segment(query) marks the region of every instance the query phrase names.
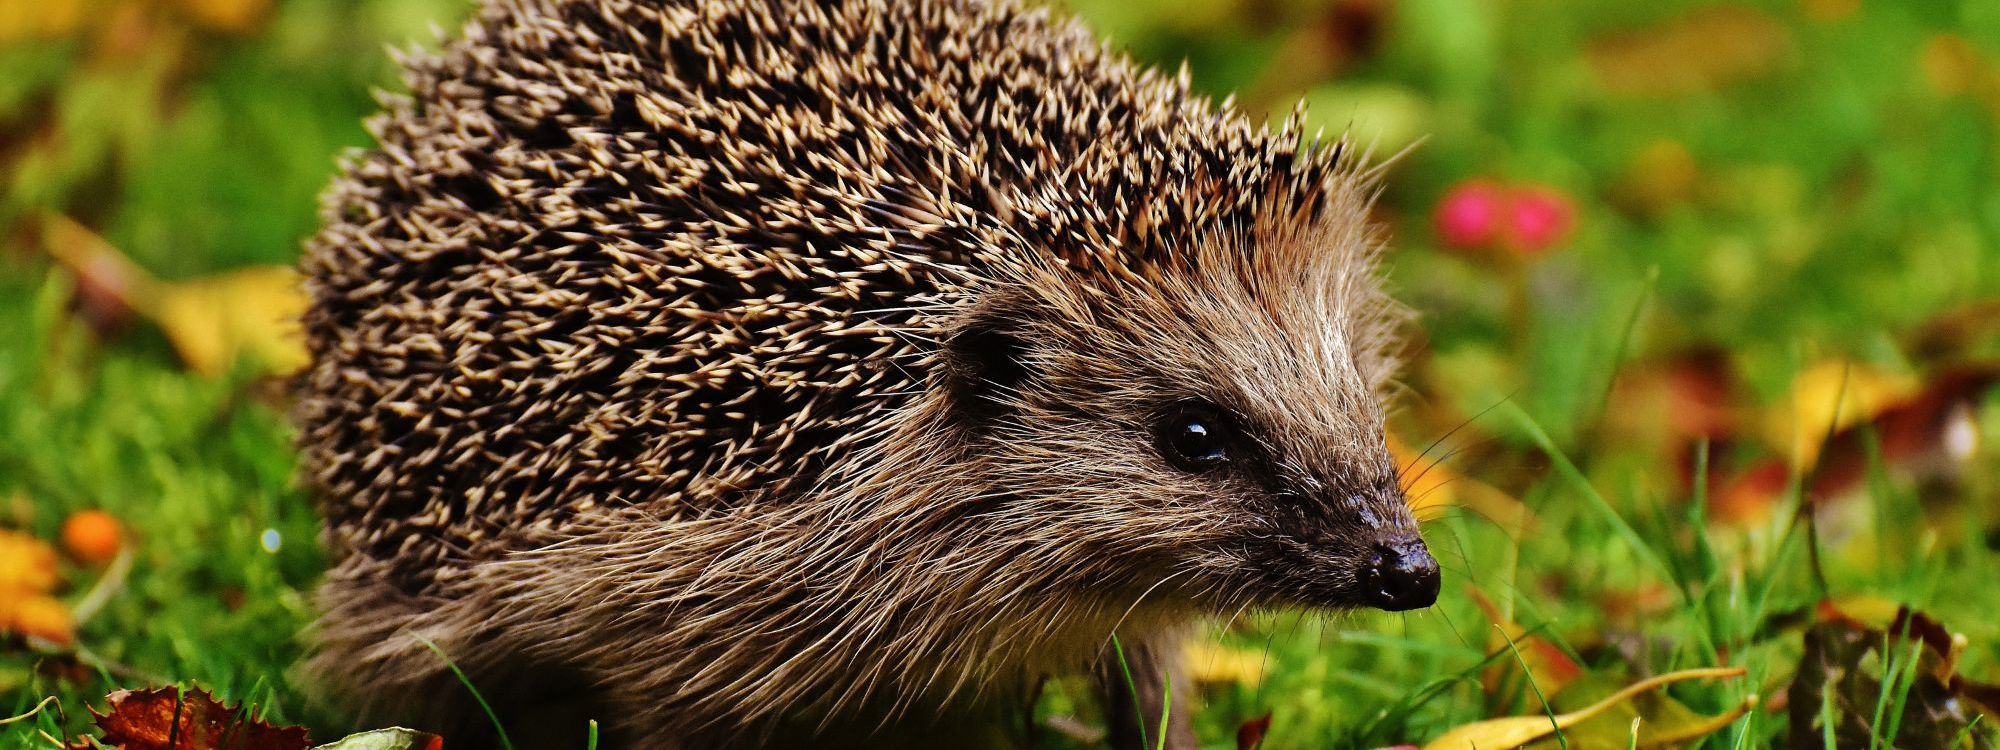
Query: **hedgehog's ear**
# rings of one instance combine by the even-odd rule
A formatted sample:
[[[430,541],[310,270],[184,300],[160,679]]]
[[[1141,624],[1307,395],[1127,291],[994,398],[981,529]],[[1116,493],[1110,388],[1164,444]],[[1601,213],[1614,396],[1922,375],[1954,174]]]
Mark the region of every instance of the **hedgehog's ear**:
[[[1017,390],[1033,373],[1027,358],[1028,351],[1022,335],[1020,318],[1007,314],[1010,305],[981,305],[983,309],[976,311],[947,335],[943,351],[946,387],[955,410],[975,421],[991,418],[1007,410]]]

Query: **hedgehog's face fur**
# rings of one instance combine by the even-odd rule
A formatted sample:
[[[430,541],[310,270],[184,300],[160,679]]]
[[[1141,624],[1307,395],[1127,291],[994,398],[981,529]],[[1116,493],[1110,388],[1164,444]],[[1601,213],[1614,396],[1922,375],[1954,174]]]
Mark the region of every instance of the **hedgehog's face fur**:
[[[1379,292],[1370,261],[1372,239],[1356,212],[1333,212],[1302,227],[1279,225],[1224,238],[1126,278],[1109,280],[1064,266],[1021,288],[990,293],[963,318],[946,347],[958,428],[988,477],[987,491],[1034,519],[1031,534],[1090,545],[1091,575],[1102,576],[1108,562],[1119,573],[1079,585],[1141,592],[1154,599],[1179,597],[1200,608],[1225,612],[1248,604],[1403,610],[1430,605],[1438,592],[1437,565],[1423,545],[1385,445],[1379,396],[1392,364],[1387,352],[1394,307]]]

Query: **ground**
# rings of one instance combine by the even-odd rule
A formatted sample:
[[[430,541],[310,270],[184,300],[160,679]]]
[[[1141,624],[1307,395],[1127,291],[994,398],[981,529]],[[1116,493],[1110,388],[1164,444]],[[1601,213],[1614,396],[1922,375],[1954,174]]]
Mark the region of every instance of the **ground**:
[[[1269,715],[1266,748],[1373,747],[1424,742],[1479,718],[1567,711],[1639,678],[1692,667],[1742,667],[1746,675],[1684,683],[1622,707],[1668,729],[1748,703],[1749,712],[1699,740],[1712,749],[1797,744],[1793,720],[1819,745],[1992,746],[1985,681],[2000,679],[2000,449],[2000,401],[1991,385],[2000,350],[2000,5],[1980,0],[1605,3],[1597,0],[1075,0],[1069,5],[1117,45],[1164,66],[1188,59],[1197,85],[1261,117],[1303,97],[1314,126],[1348,131],[1394,162],[1378,217],[1393,234],[1392,284],[1420,316],[1393,425],[1447,585],[1437,608],[1403,615],[1266,613],[1216,627],[1196,650],[1203,741],[1227,748]],[[189,349],[200,325],[158,300],[178,294],[258,305],[259,284],[217,285],[215,274],[289,263],[314,225],[314,199],[342,149],[364,145],[371,86],[396,88],[385,45],[433,44],[428,23],[451,29],[469,6],[445,0],[50,1],[0,20],[0,530],[0,622],[43,590],[9,577],[37,544],[63,549],[48,596],[79,621],[71,638],[0,637],[0,715],[50,709],[0,727],[0,746],[40,747],[84,729],[110,689],[160,684],[198,686],[329,739],[362,727],[305,699],[290,678],[322,559],[310,502],[295,483],[279,345],[234,360]],[[121,559],[105,562],[59,542],[65,520],[83,509],[107,510],[122,528]],[[1882,636],[1902,604],[1936,620],[1948,658]],[[1080,685],[1054,684],[1037,712],[1052,727],[1094,723]],[[1624,746],[1625,715],[1565,733],[1567,747]],[[101,251],[127,258],[149,278],[77,260]],[[1045,729],[1035,744],[1073,747],[1073,732]]]

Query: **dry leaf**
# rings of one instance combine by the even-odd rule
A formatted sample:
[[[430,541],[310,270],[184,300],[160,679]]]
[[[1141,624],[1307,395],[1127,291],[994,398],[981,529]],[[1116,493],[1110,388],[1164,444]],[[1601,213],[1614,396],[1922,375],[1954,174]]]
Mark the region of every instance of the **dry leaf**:
[[[358,733],[318,747],[313,750],[442,750],[442,739],[436,735],[404,728],[389,728]]]
[[[15,531],[0,530],[0,598],[13,591],[43,593],[53,590],[58,581],[56,552],[52,546],[39,538]]]
[[[1545,737],[1529,745],[1530,750],[1558,750],[1566,745],[1571,748],[1625,750],[1633,746],[1656,747],[1686,743],[1717,731],[1733,722],[1756,704],[1757,696],[1747,696],[1728,711],[1712,716],[1699,713],[1662,691],[1637,694],[1630,699],[1563,731],[1563,738]],[[1586,706],[1618,691],[1624,678],[1614,680],[1608,675],[1590,675],[1571,687],[1560,700],[1552,701],[1559,711]]]
[[[0,530],[0,634],[11,634],[42,639],[63,646],[74,641],[74,622],[68,607],[49,594],[59,583],[56,552],[53,547],[41,539],[18,532]]]
[[[1896,401],[1883,397],[1884,392],[1903,393],[1900,385],[1889,385],[1872,375],[1850,380],[1850,389],[1857,389],[1855,411],[1868,419],[1849,420],[1843,407],[1840,423],[1848,425],[1823,441],[1816,439],[1801,445],[1813,457],[1802,484],[1807,498],[1816,503],[1835,502],[1862,490],[1877,454],[1883,466],[1904,476],[1950,476],[1976,454],[1978,433],[1973,408],[1981,394],[2000,380],[2000,364],[1965,366],[1936,376],[1930,384]],[[1725,523],[1750,522],[1766,518],[1790,486],[1795,470],[1780,459],[1770,459],[1729,477],[1711,479],[1712,517]],[[1833,399],[1839,385],[1824,386],[1825,375],[1815,375],[1810,387],[1820,398]],[[1830,424],[1834,416],[1830,407],[1813,416]]]
[[[307,750],[311,744],[306,729],[295,726],[275,726],[244,715],[239,709],[225,706],[204,690],[165,687],[134,691],[122,690],[109,694],[106,714],[90,709],[102,734],[101,744],[131,750]]]
[[[1804,633],[1805,650],[1787,695],[1791,736],[1815,740],[1831,733],[1840,747],[1874,745],[1878,737],[1889,734],[1887,727],[1875,725],[1878,718],[1896,729],[1890,740],[1897,747],[1953,747],[1975,725],[2000,717],[2000,686],[1968,680],[1957,672],[1957,662],[1967,642],[1924,613],[1902,607],[1881,627],[1879,601],[1826,601],[1817,608],[1819,622]],[[1898,685],[1900,712],[1881,715],[1883,692]],[[1970,748],[1993,748],[1991,735],[1973,733]]]
[[[1236,736],[1236,744],[1237,750],[1254,750],[1260,746],[1270,726],[1272,715],[1268,712],[1262,715],[1243,722],[1238,728]]]
[[[75,620],[68,607],[56,598],[46,594],[0,592],[0,633],[10,633],[48,641],[59,646],[67,646],[75,641]]]
[[[1480,721],[1454,728],[1424,746],[1424,750],[1508,750],[1518,748],[1561,730],[1572,728],[1645,692],[1676,682],[1698,679],[1736,677],[1746,673],[1743,668],[1704,668],[1678,671],[1640,681],[1582,709],[1557,715],[1521,716]],[[1725,726],[1747,711],[1752,702],[1747,700],[1730,712],[1712,718],[1702,726],[1704,734]],[[1677,731],[1671,739],[1650,739],[1641,728],[1640,747],[1683,741],[1692,737],[1681,737]],[[1571,743],[1574,750],[1596,750]]]
[[[254,267],[166,286],[150,312],[190,367],[197,372],[211,377],[223,374],[239,355],[252,357],[273,373],[282,375],[298,371],[308,360],[297,321],[307,305],[296,271],[284,266]]]
[[[92,319],[116,319],[122,311],[136,311],[158,325],[190,368],[210,378],[224,374],[239,356],[253,358],[275,375],[296,373],[308,360],[297,321],[308,303],[295,270],[287,266],[257,266],[180,282],[162,282],[149,275],[102,238],[66,217],[51,215],[44,220],[44,243],[48,253],[78,278],[79,302]]]
[[[1482,676],[1482,683],[1488,697],[1513,694],[1516,687],[1527,688],[1519,682],[1525,663],[1527,676],[1532,679],[1532,690],[1546,697],[1553,697],[1572,681],[1584,675],[1584,669],[1565,652],[1545,639],[1527,634],[1526,629],[1507,618],[1493,601],[1476,588],[1467,587],[1471,597],[1496,629],[1488,638],[1488,655],[1511,651],[1515,653],[1497,660],[1487,668]]]
[[[1915,377],[1890,373],[1864,365],[1837,360],[1827,360],[1810,365],[1794,377],[1787,402],[1769,411],[1762,420],[1761,428],[1765,439],[1773,446],[1787,447],[1794,467],[1811,466],[1817,457],[1823,441],[1835,431],[1870,420],[1885,409],[1917,392],[1920,384]]]
[[[2000,364],[1964,368],[1941,374],[1923,389],[1903,399],[1872,410],[1867,426],[1851,426],[1837,433],[1819,449],[1807,486],[1808,495],[1816,500],[1834,499],[1858,489],[1864,482],[1871,459],[1869,445],[1871,435],[1884,465],[1904,473],[1925,476],[1950,474],[1976,453],[1978,429],[1973,416],[1974,405],[1985,389],[2000,381]]]

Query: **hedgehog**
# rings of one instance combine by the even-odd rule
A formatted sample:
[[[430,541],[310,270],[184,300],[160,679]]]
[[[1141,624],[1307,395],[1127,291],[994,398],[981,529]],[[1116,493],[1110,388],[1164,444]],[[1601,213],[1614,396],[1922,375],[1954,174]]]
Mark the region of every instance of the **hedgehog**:
[[[528,747],[579,741],[583,716],[601,721],[611,748],[959,746],[1018,741],[1025,711],[1047,679],[1095,680],[1114,747],[1194,747],[1176,653],[1190,632],[1249,610],[1415,610],[1435,601],[1440,582],[1385,446],[1384,411],[1406,314],[1383,290],[1380,226],[1368,218],[1384,168],[1341,138],[1306,137],[1297,111],[1274,129],[1192,91],[1188,75],[1147,68],[1096,40],[1078,21],[1012,0],[491,0],[440,50],[402,53],[407,95],[384,95],[372,150],[349,155],[323,199],[324,228],[306,243],[308,368],[297,405],[303,472],[324,516],[331,568],[321,586],[306,679],[361,718],[444,731],[456,747],[499,742],[483,704]]]

